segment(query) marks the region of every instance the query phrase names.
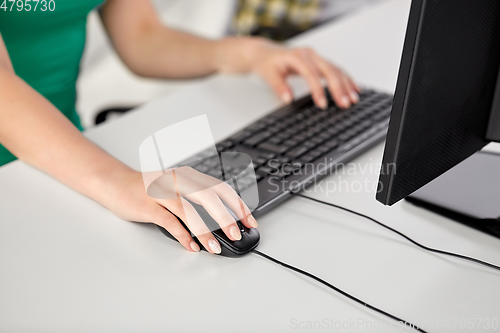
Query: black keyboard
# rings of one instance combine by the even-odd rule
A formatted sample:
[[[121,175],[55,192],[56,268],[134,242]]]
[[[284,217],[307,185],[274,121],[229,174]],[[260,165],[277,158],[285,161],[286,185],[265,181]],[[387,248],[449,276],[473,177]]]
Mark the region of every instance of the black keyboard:
[[[392,104],[392,95],[366,90],[360,94],[360,102],[349,109],[341,109],[336,106],[328,92],[329,108],[325,110],[315,107],[310,95],[300,99],[269,114],[229,138],[218,143],[216,147],[218,152],[240,152],[250,156],[254,165],[259,195],[259,204],[254,214],[262,213],[274,207],[291,196],[290,191],[296,191],[307,186],[327,174],[340,163],[345,163],[381,141],[386,136]],[[193,166],[196,170],[223,180],[218,157],[213,155],[213,158],[206,158]],[[237,174],[240,170],[225,170]]]

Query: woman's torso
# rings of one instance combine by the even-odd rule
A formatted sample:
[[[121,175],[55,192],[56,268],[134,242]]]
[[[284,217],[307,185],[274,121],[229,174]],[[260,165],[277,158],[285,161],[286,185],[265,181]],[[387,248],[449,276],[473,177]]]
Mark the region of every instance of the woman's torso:
[[[89,12],[96,6],[100,4],[103,0],[24,0],[8,1],[0,0],[0,32],[4,40],[16,74],[50,101],[78,127],[82,129],[78,116],[75,111],[76,91],[76,81],[78,76],[80,62],[85,42],[86,30],[86,19]],[[0,165],[10,162],[14,157],[4,147],[0,147]]]

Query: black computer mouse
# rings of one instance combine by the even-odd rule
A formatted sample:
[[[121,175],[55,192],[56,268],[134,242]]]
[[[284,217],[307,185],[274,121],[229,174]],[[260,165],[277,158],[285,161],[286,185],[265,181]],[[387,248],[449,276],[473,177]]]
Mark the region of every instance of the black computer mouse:
[[[239,257],[248,253],[257,247],[260,241],[260,235],[256,228],[252,228],[250,229],[245,226],[239,221],[237,221],[237,225],[239,226],[242,238],[237,241],[233,241],[228,238],[216,222],[201,206],[193,204],[193,205],[203,220],[207,225],[221,246],[221,251],[220,255],[228,257]],[[177,218],[182,226],[189,231],[195,242],[199,245],[202,250],[206,251],[203,246],[199,241],[189,230],[183,221],[178,216]],[[177,241],[167,230],[162,227],[158,226],[162,233],[170,239]],[[234,215],[229,209],[228,211],[234,216]]]

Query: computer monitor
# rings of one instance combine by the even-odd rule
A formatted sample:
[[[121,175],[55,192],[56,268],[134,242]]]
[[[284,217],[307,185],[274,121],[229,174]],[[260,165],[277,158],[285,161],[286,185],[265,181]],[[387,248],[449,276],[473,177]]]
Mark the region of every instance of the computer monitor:
[[[500,141],[500,0],[413,0],[411,7],[399,73],[376,198],[383,204],[391,205],[408,196],[474,154],[491,141]],[[497,178],[500,179],[500,163]],[[477,165],[479,173],[482,165]],[[494,193],[500,193],[498,187]]]

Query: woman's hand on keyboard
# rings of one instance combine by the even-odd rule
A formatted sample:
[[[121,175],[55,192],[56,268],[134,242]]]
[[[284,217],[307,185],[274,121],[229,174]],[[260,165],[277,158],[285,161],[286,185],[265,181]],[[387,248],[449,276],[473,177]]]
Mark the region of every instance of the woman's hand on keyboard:
[[[219,41],[218,61],[220,71],[234,73],[254,72],[265,79],[286,104],[293,100],[291,89],[287,82],[287,77],[291,75],[300,75],[306,80],[310,88],[313,99],[316,105],[321,108],[326,108],[328,103],[322,84],[322,79],[326,80],[330,92],[335,102],[339,107],[348,108],[359,101],[359,95],[360,89],[346,73],[320,56],[313,50],[309,48],[285,48],[276,43],[260,38],[227,38]]]

